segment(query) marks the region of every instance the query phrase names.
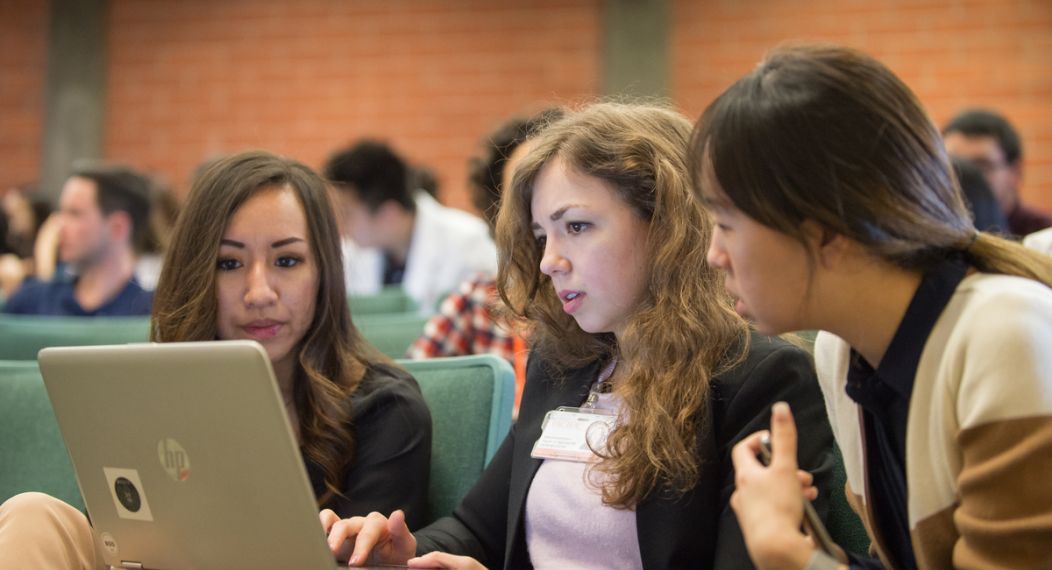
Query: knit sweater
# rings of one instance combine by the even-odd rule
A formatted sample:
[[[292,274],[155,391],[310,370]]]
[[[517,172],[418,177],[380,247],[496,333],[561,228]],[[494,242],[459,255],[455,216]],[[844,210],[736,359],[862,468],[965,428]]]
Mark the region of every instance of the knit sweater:
[[[906,429],[906,471],[910,539],[920,568],[1052,568],[1052,420],[1052,291],[1039,283],[1016,277],[976,273],[962,280],[925,343],[915,378]],[[891,568],[879,534],[875,536],[871,509],[867,502],[868,479],[859,407],[845,394],[850,348],[845,341],[829,333],[819,333],[815,349],[816,368],[836,440],[843,453],[848,481],[848,497],[863,518],[877,554]]]

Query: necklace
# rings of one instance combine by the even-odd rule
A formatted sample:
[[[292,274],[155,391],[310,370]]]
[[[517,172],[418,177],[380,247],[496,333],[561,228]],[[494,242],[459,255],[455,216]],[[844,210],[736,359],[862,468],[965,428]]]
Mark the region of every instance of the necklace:
[[[582,408],[594,409],[600,394],[605,394],[612,391],[613,385],[609,381],[618,363],[618,358],[615,354],[611,360],[600,372],[595,383],[592,386],[585,402],[582,406]]]

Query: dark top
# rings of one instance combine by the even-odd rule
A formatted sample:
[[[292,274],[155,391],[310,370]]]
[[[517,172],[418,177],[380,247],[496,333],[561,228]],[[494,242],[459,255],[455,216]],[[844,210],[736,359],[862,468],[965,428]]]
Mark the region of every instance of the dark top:
[[[906,429],[913,386],[918,365],[928,337],[969,268],[961,256],[954,255],[925,274],[906,311],[885,354],[876,370],[852,349],[846,388],[847,395],[861,407],[863,421],[864,447],[867,470],[867,496],[878,532],[896,568],[917,568],[910,535],[907,500],[908,495],[905,469]],[[853,557],[851,568],[883,568],[878,559]]]
[[[405,370],[389,365],[377,364],[370,367],[358,388],[352,396],[353,422],[355,448],[351,465],[342,485],[343,497],[336,495],[320,507],[333,509],[341,518],[366,515],[373,511],[387,513],[403,508],[410,528],[418,528],[426,522],[432,428],[430,413],[416,382]],[[320,466],[303,456],[316,497],[326,492]]]
[[[640,501],[636,508],[638,538],[644,568],[753,568],[729,500],[734,488],[734,471],[730,456],[733,445],[751,433],[769,427],[770,406],[779,400],[791,404],[800,433],[799,454],[801,468],[812,472],[820,492],[816,508],[823,517],[828,509],[824,501],[835,491],[829,487],[833,470],[832,437],[820,391],[808,354],[783,341],[753,334],[747,359],[732,370],[712,378],[710,389],[710,413],[699,433],[697,454],[701,465],[700,476],[694,488],[678,497],[659,488]],[[523,515],[527,493],[542,460],[530,458],[531,449],[540,434],[543,416],[555,407],[581,405],[598,373],[598,362],[553,378],[549,365],[540,357],[531,357],[518,420],[482,476],[451,516],[445,517],[416,533],[418,554],[436,550],[472,556],[490,568],[532,568],[526,546]],[[581,548],[602,548],[601,536]]]
[[[116,296],[92,311],[87,311],[79,304],[74,296],[75,279],[57,279],[50,281],[41,281],[34,279],[27,279],[21,286],[7,301],[2,308],[3,313],[58,316],[150,316],[153,296],[152,292],[144,290],[133,277]]]
[[[1026,206],[1019,202],[1015,209],[1007,215],[1008,228],[1011,234],[1021,237],[1046,228],[1052,226],[1052,214]]]

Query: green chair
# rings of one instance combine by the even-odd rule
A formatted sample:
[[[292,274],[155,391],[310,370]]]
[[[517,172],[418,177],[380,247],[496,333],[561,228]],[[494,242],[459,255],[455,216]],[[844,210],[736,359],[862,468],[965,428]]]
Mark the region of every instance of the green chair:
[[[418,309],[415,303],[400,286],[390,286],[384,288],[376,294],[361,295],[355,294],[349,295],[348,299],[352,315],[356,318],[360,315],[365,315],[414,312]]]
[[[393,358],[401,358],[405,356],[408,348],[423,332],[428,318],[414,312],[406,313],[376,314],[367,314],[353,317],[354,323],[368,341],[385,354]]]
[[[830,509],[827,519],[827,528],[833,541],[847,551],[855,554],[867,555],[870,545],[870,539],[861,520],[858,515],[851,507],[845,495],[846,473],[841,452],[834,443],[834,452],[835,462],[832,483],[831,487],[833,494],[830,498]]]
[[[0,487],[0,502],[18,493],[29,491],[38,491],[48,493],[82,510],[84,506],[72,465],[36,362],[32,361],[0,361],[0,435]]]
[[[429,521],[449,514],[477,480],[510,429],[514,396],[514,371],[506,361],[494,355],[484,355],[399,361],[417,380],[431,412],[433,425],[433,438],[429,494]]]
[[[65,346],[119,344],[149,341],[149,317],[64,317],[25,315],[0,315],[0,360],[35,360],[40,349],[51,346]]]

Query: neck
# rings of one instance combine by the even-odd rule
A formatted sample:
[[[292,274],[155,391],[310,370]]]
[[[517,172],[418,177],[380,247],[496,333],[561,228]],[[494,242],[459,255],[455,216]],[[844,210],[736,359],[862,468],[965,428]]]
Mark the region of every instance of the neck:
[[[878,367],[900,324],[922,278],[922,273],[904,270],[885,262],[869,259],[865,267],[856,267],[832,281],[827,289],[835,292],[821,298],[821,315],[815,328],[826,330],[842,338],[865,358],[871,366]]]
[[[412,243],[414,226],[416,217],[415,213],[406,212],[403,216],[399,216],[394,228],[392,228],[392,241],[388,246],[383,248],[385,255],[394,261],[401,264],[405,263]]]
[[[88,310],[96,308],[116,296],[133,276],[135,260],[129,248],[118,248],[113,251],[106,253],[93,263],[85,267],[79,268],[74,294],[81,306]]]

